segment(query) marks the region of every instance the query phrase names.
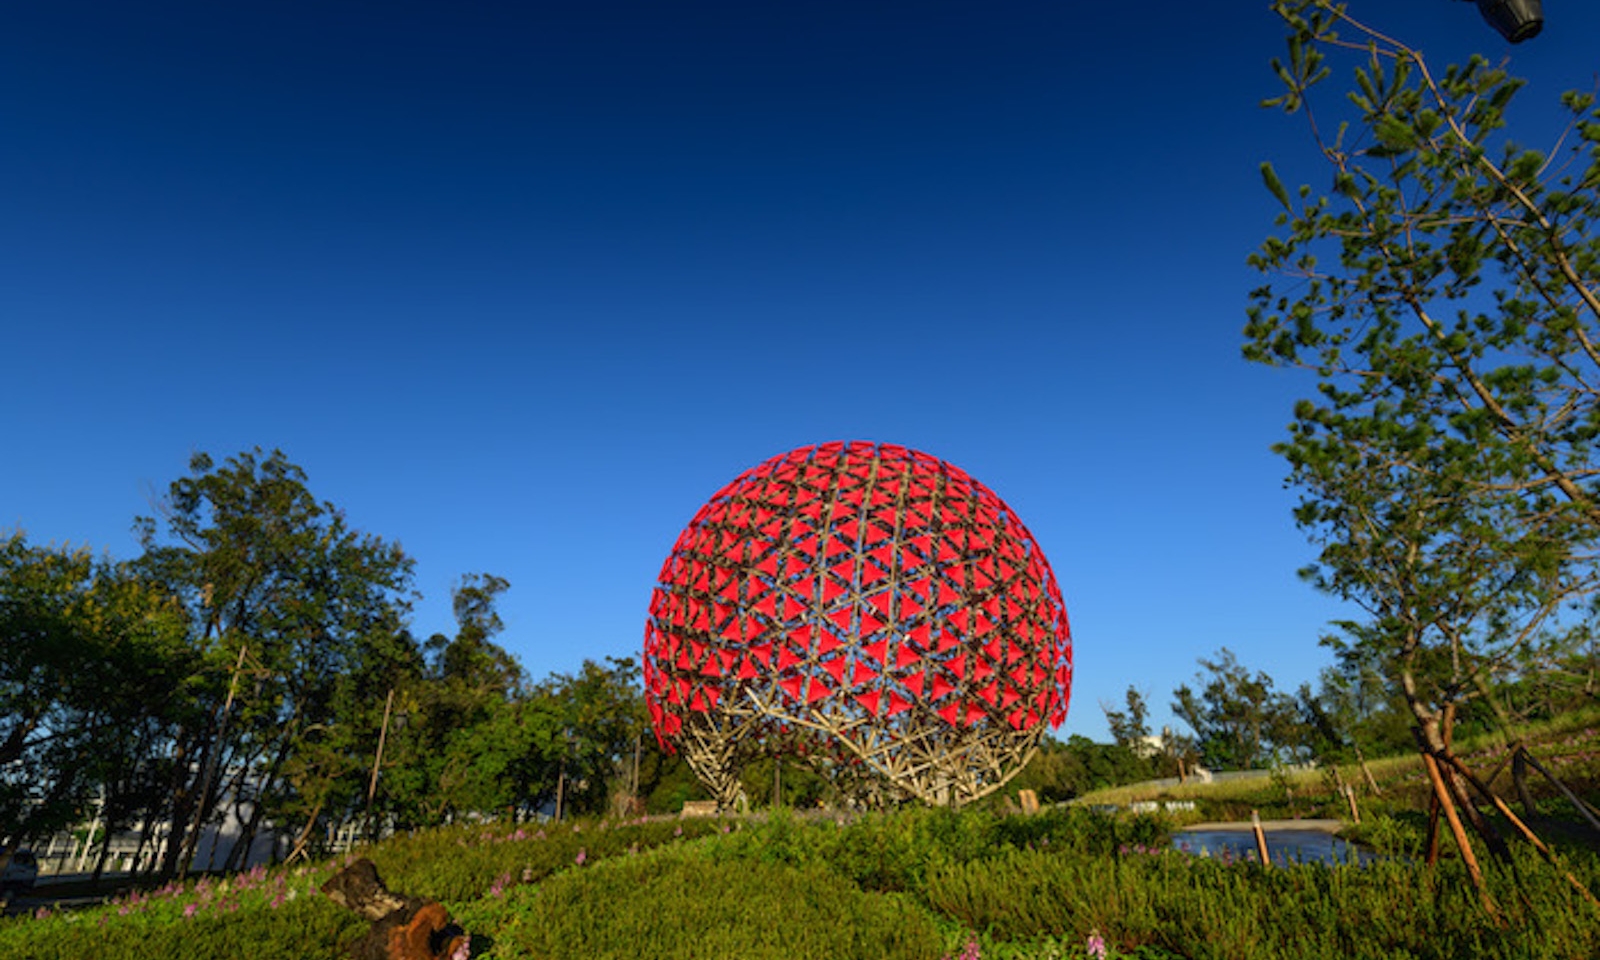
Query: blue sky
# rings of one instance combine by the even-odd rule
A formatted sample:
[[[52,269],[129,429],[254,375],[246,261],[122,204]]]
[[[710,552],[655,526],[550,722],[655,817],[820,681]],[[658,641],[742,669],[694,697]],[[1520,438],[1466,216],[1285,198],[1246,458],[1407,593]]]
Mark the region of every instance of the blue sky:
[[[1299,124],[1256,105],[1276,92],[1267,62],[1283,45],[1266,3],[745,3],[103,2],[56,1],[9,10],[0,29],[0,452],[0,528],[131,557],[131,523],[200,450],[220,458],[257,446],[283,449],[358,528],[402,543],[417,561],[416,631],[448,630],[450,585],[479,570],[509,578],[503,640],[535,677],[576,668],[584,657],[637,655],[652,581],[678,532],[705,499],[745,468],[793,447],[841,438],[897,442],[954,462],[1007,499],[1051,558],[1073,621],[1077,675],[1065,733],[1106,736],[1099,704],[1137,685],[1165,717],[1171,690],[1223,645],[1291,689],[1329,662],[1315,640],[1341,608],[1297,581],[1312,552],[1292,522],[1282,463],[1269,452],[1311,380],[1238,359],[1252,248],[1269,232],[1274,208],[1256,168],[1270,158],[1291,182],[1321,176]],[[1552,1],[1546,35],[1516,49],[1512,69],[1532,76],[1530,140],[1553,131],[1555,93],[1594,82],[1600,11]],[[1466,3],[1354,1],[1352,10],[1443,59],[1511,53]]]

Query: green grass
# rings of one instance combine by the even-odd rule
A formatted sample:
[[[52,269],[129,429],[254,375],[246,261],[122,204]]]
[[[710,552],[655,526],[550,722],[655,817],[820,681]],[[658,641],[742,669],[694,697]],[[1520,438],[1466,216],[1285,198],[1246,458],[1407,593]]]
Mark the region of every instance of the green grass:
[[[1475,896],[1458,859],[1449,856],[1433,870],[1418,863],[1425,826],[1420,771],[1409,757],[1371,763],[1385,794],[1363,796],[1359,839],[1411,858],[1364,868],[1311,865],[1270,868],[1192,858],[1168,849],[1172,817],[1100,814],[1082,805],[1011,818],[981,807],[962,812],[919,809],[839,820],[780,812],[741,820],[590,821],[556,827],[465,826],[395,838],[366,851],[392,890],[440,900],[472,935],[472,955],[486,960],[630,958],[974,960],[1081,960],[1091,937],[1104,938],[1112,957],[1158,960],[1407,957],[1567,958],[1600,956],[1600,915],[1563,874],[1600,893],[1600,852],[1579,833],[1563,844],[1560,868],[1549,866],[1520,844],[1510,864],[1483,859],[1494,915]],[[0,960],[335,959],[366,927],[317,892],[343,860],[141,892],[96,909],[0,921]],[[1244,784],[1185,785],[1158,796],[1103,791],[1095,802],[1189,797],[1201,808],[1188,818],[1232,819],[1256,807],[1265,816],[1338,816],[1330,780],[1314,773]],[[1595,728],[1578,720],[1544,730],[1535,752],[1579,791],[1594,797],[1600,779]],[[1541,811],[1560,824],[1561,805],[1541,796]]]
[[[1499,923],[1475,899],[1458,864],[1450,861],[1433,870],[1405,861],[1364,868],[1308,865],[1268,869],[1188,857],[1165,847],[1166,820],[1150,817],[1112,817],[1074,808],[1009,819],[983,811],[910,810],[840,822],[781,814],[742,821],[593,823],[532,834],[504,829],[442,830],[394,840],[370,851],[392,889],[440,899],[473,936],[473,955],[485,958],[871,958],[929,960],[960,956],[1002,960],[1085,958],[1088,937],[1102,936],[1115,956],[1148,958],[1571,957],[1600,955],[1600,915],[1555,871],[1522,851],[1514,863],[1487,865],[1488,885],[1500,909]],[[332,958],[364,929],[359,921],[315,892],[340,862],[307,869],[262,871],[223,885],[209,880],[70,915],[0,922],[0,959],[57,960],[72,958]],[[1600,889],[1600,857],[1570,857],[1566,863],[1590,889]]]

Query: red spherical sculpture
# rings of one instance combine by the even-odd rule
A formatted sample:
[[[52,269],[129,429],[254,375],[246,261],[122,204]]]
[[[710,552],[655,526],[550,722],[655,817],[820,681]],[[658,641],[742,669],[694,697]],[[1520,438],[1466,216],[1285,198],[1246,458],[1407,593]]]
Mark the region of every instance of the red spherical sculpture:
[[[697,774],[724,807],[738,800],[743,762],[764,752],[798,752],[856,778],[877,799],[910,795],[935,803],[970,800],[998,788],[1032,756],[1045,727],[1063,721],[1069,701],[1072,664],[1068,619],[1051,569],[1031,534],[998,496],[955,466],[896,445],[836,442],[793,450],[747,471],[712,497],[682,532],[663,566],[650,603],[644,649],[646,700],[657,736],[666,749],[681,748]]]

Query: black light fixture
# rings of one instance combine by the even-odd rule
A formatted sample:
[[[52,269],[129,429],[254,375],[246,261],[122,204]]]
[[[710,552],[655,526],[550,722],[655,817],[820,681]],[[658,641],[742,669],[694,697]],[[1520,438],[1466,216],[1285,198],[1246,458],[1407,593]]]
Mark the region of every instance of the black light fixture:
[[[1541,0],[1476,0],[1479,11],[1487,22],[1509,42],[1518,43],[1532,38],[1540,33],[1544,24]]]

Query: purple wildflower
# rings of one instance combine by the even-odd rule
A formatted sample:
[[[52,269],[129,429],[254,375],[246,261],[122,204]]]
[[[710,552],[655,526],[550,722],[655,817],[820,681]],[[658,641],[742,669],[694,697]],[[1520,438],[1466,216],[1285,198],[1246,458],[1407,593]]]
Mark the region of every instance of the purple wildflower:
[[[1106,942],[1102,936],[1097,932],[1091,932],[1085,943],[1085,948],[1088,956],[1093,960],[1104,960],[1108,955],[1108,950]]]

